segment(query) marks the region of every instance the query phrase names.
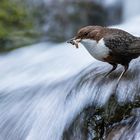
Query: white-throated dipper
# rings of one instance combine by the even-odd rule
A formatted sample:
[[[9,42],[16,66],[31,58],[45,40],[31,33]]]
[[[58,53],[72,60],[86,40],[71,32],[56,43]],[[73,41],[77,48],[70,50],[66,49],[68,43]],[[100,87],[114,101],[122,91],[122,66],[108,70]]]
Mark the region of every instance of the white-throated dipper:
[[[125,31],[119,29],[103,27],[101,26],[88,26],[81,28],[77,33],[75,37],[69,41],[67,42],[70,43],[78,48],[78,43],[82,43],[87,50],[92,56],[98,60],[105,62],[107,62],[113,66],[111,70],[106,74],[106,76],[108,75],[117,68],[117,65],[120,64],[123,66],[124,66],[124,70],[121,74],[118,80],[118,82],[119,82],[121,78],[125,73],[128,69],[130,61],[133,59],[137,58],[140,54],[140,38],[132,35],[129,33]]]

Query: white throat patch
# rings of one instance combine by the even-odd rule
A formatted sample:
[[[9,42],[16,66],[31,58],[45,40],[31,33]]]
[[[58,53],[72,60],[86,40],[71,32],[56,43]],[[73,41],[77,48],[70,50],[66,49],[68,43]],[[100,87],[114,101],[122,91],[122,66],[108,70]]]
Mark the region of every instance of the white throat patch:
[[[104,61],[104,57],[105,59],[109,54],[109,48],[105,46],[105,44],[103,38],[102,39],[97,42],[97,41],[90,39],[83,39],[81,42],[91,55],[98,60],[103,61]]]

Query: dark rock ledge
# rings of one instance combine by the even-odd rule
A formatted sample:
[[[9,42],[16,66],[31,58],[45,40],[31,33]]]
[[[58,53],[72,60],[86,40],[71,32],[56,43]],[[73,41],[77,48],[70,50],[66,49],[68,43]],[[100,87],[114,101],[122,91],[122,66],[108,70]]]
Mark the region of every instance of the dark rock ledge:
[[[89,90],[81,91],[87,94],[91,93],[95,94],[93,102],[84,109],[76,118],[70,126],[65,132],[63,136],[63,140],[138,140],[140,137],[139,132],[140,134],[140,66],[139,59],[137,59],[130,63],[130,67],[128,71],[119,84],[116,90],[115,88],[115,84],[118,77],[122,70],[122,68],[120,67],[108,77],[106,78],[103,77],[105,73],[110,69],[103,66],[96,67],[92,65],[87,68],[79,74],[79,81],[73,90],[75,90],[75,94],[78,94],[83,86]]]

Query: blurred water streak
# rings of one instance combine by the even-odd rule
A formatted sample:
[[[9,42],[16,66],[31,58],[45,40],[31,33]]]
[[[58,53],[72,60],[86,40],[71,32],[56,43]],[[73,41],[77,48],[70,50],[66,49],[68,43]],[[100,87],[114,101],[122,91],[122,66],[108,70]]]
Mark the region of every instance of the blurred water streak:
[[[103,75],[111,68],[110,65],[96,61],[92,58],[82,46],[77,50],[70,45],[64,43],[59,45],[43,43],[39,43],[28,48],[19,49],[7,54],[0,56],[0,140],[61,140],[64,132],[70,125],[73,121],[82,111],[86,107],[94,104],[97,106],[103,106],[108,100],[112,94],[112,90],[114,86],[117,77],[113,79],[104,80]],[[139,70],[139,58],[131,64],[129,71],[131,77],[132,76],[133,81],[128,81],[124,78],[121,82],[116,96],[118,102],[126,102],[135,100],[135,96],[139,96],[139,92],[133,92],[135,91],[139,91],[139,81],[140,77]],[[135,118],[135,124],[131,128],[122,133],[121,139],[125,140],[127,136],[129,140],[140,140],[139,134],[140,128],[139,119]],[[140,17],[138,17],[132,21],[116,27],[125,29],[140,36],[139,28],[140,21]],[[119,66],[118,73],[122,70]]]

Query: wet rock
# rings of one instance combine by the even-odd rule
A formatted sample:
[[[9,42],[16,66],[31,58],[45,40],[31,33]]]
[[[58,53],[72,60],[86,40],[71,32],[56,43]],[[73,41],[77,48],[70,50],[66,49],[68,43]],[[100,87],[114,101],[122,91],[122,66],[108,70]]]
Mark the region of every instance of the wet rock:
[[[84,130],[87,130],[85,131],[77,131],[80,132],[76,135],[84,136],[88,136],[83,140],[135,140],[139,140],[140,114],[140,107],[139,82],[139,67],[137,67],[138,61],[136,61],[132,63],[131,67],[127,73],[123,78],[117,89],[113,90],[115,87],[111,85],[115,85],[115,81],[120,73],[121,72],[117,71],[111,74],[108,78],[103,78],[102,80],[101,76],[104,75],[101,70],[98,69],[98,73],[96,69],[86,69],[83,76],[79,81],[79,82],[76,87],[77,91],[76,93],[77,95],[80,91],[82,87],[87,87],[88,90],[85,90],[86,94],[90,94],[91,91],[92,93],[94,97],[94,102],[89,106],[84,109],[81,114],[83,114],[77,117],[71,126],[70,125],[71,130],[67,129],[66,133],[71,137],[72,137],[74,131],[81,129],[81,126],[84,126]],[[108,96],[105,95],[110,94],[108,100],[106,100],[103,104],[103,100]],[[95,85],[95,81],[96,83],[98,85]],[[78,121],[79,123],[80,121],[80,127],[79,125]],[[112,92],[109,94],[109,93],[109,91]],[[108,88],[106,87],[109,86]]]
[[[89,107],[82,112],[76,119],[70,127],[65,133],[66,134],[68,139],[63,139],[66,140],[72,140],[73,138],[76,140],[78,140],[77,137],[81,137],[83,138],[79,140],[125,140],[126,137],[135,137],[136,134],[139,133],[139,129],[137,128],[139,123],[140,113],[140,108],[136,108],[139,107],[140,107],[140,104],[137,102],[133,103],[119,104],[112,99],[110,99],[109,102],[109,104],[101,108]],[[74,136],[76,136],[77,135],[76,139]],[[133,130],[137,129],[136,130],[136,131]]]

